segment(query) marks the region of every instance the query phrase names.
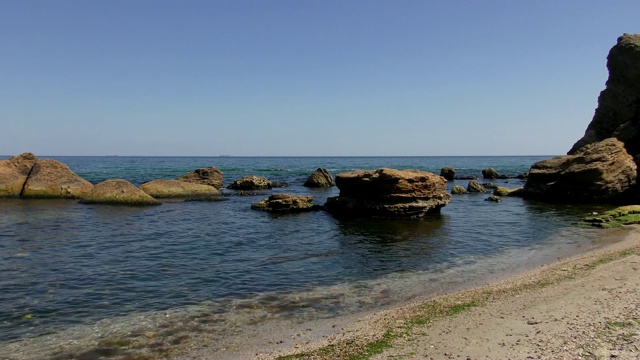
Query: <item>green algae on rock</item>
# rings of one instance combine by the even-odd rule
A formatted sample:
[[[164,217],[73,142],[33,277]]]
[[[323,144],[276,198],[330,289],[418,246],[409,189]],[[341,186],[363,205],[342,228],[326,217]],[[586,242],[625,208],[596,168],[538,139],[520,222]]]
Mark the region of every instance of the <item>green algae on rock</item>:
[[[575,224],[579,225],[585,225],[603,228],[609,228],[620,227],[625,225],[640,224],[640,205],[629,205],[616,208],[605,212],[601,214],[596,214],[584,218]]]

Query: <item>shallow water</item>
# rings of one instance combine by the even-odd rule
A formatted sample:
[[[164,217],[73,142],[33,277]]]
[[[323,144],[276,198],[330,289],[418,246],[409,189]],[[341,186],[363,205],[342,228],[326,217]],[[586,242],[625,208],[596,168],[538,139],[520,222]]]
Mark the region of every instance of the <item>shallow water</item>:
[[[460,176],[479,176],[483,167],[494,167],[502,174],[513,176],[528,170],[530,164],[545,157],[427,157],[405,158],[178,158],[68,157],[59,159],[92,183],[115,177],[124,178],[138,184],[157,178],[174,178],[198,167],[215,166],[224,171],[226,185],[242,176],[254,174],[289,183],[290,187],[271,190],[258,196],[235,196],[233,191],[225,190],[224,202],[167,202],[158,207],[142,208],[79,204],[75,201],[0,199],[0,350],[0,357],[10,357],[17,347],[34,356],[53,353],[54,337],[89,343],[118,332],[130,334],[143,323],[145,332],[158,332],[168,313],[181,319],[179,333],[193,334],[206,328],[209,333],[225,324],[221,337],[232,329],[284,317],[316,319],[392,305],[420,295],[442,293],[579,252],[596,244],[596,232],[569,226],[595,207],[552,205],[508,197],[500,203],[485,202],[486,194],[455,196],[440,214],[417,220],[336,220],[323,211],[293,215],[276,215],[250,210],[249,205],[274,192],[314,195],[318,204],[337,194],[339,189],[308,189],[300,186],[315,167],[327,167],[332,174],[354,169],[397,168],[416,168],[437,173],[442,166],[454,166]],[[494,181],[512,189],[523,185],[520,179]],[[467,184],[461,179],[448,185]],[[197,327],[186,326],[197,319]],[[95,329],[89,337],[87,328]]]

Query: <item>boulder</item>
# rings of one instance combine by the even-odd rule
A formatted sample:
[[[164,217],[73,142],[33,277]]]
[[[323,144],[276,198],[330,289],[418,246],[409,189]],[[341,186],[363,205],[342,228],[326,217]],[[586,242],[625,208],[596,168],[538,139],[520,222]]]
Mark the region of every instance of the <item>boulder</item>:
[[[572,155],[559,156],[554,158],[538,162],[532,165],[524,191],[524,196],[554,202],[574,202],[578,203],[595,202],[613,202],[626,201],[624,194],[636,184],[637,172],[637,167],[632,156],[627,153],[623,143],[615,138],[610,138],[602,141],[585,146]]]
[[[308,178],[304,184],[305,187],[331,187],[335,185],[333,178],[327,170],[323,168],[319,168],[313,172]]]
[[[236,180],[230,185],[228,187],[229,189],[242,190],[255,190],[272,189],[272,184],[266,177],[248,176],[240,179]]]
[[[223,172],[214,167],[208,167],[206,168],[200,168],[175,179],[177,180],[192,183],[205,185],[212,186],[218,189],[223,188]]]
[[[460,185],[457,185],[453,187],[451,191],[451,194],[466,194],[467,192],[467,191],[464,187]]]
[[[492,168],[482,169],[482,174],[484,179],[496,179],[500,176],[496,170]]]
[[[19,197],[23,189],[23,187],[32,168],[36,161],[36,156],[32,153],[24,153],[15,156],[10,159],[0,161],[0,197]]]
[[[72,171],[64,164],[58,161],[50,159],[36,159],[34,164],[25,183],[21,196],[24,198],[81,198],[93,189],[93,185],[80,177]]]
[[[145,183],[140,186],[140,189],[149,195],[155,198],[194,198],[207,197],[220,194],[219,190],[212,186],[199,184],[177,180],[161,180],[155,180]]]
[[[481,185],[475,180],[471,180],[468,184],[467,188],[467,192],[486,192],[485,188]]]
[[[443,167],[440,172],[440,176],[444,177],[447,181],[453,181],[455,177],[456,172],[455,169],[454,169],[450,167]]]
[[[105,204],[128,205],[142,206],[143,205],[161,205],[158,201],[126,180],[120,179],[109,179],[98,184],[80,200],[81,203],[90,204]]]
[[[252,209],[273,212],[285,213],[300,212],[319,210],[321,206],[312,204],[314,197],[312,196],[297,196],[286,194],[275,194],[251,206]]]
[[[451,195],[446,192],[446,180],[442,177],[428,172],[417,170],[399,170],[383,168],[377,170],[355,171],[340,174],[336,176],[336,185],[340,190],[339,196],[328,198],[325,207],[336,218],[356,217],[383,218],[418,218],[430,213],[436,213],[450,201]]]
[[[492,195],[485,199],[485,201],[495,202],[499,202],[501,201],[501,197],[500,196]]]

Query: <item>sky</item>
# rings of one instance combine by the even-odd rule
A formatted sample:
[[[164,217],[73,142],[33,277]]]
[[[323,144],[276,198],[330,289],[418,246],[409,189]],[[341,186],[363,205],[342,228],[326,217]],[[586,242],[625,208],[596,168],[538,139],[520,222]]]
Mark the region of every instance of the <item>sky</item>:
[[[606,55],[622,33],[640,33],[640,0],[502,0],[446,1],[414,0],[246,0],[176,1],[154,0],[0,0],[0,155],[15,155],[29,150],[39,156],[84,155],[177,156],[387,156],[550,155],[566,153],[582,135],[591,120],[607,78]]]

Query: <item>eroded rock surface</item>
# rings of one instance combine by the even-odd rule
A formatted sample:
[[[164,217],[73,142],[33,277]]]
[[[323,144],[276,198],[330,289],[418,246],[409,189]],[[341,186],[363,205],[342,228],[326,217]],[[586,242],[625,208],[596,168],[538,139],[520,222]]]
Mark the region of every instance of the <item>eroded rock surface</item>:
[[[205,185],[212,186],[218,189],[223,188],[223,172],[218,169],[214,167],[209,167],[205,168],[200,168],[195,170],[176,179],[181,181]]]
[[[36,159],[34,164],[25,183],[23,190],[20,196],[24,198],[80,198],[93,189],[93,185],[76,174],[68,168],[68,166],[58,161],[50,159]]]
[[[329,172],[324,168],[319,168],[313,172],[308,178],[304,184],[305,187],[331,187],[335,185],[333,178]]]
[[[340,196],[328,198],[325,207],[333,215],[340,218],[349,217],[416,218],[430,213],[436,213],[450,201],[451,195],[446,192],[446,180],[442,177],[428,172],[417,170],[399,170],[384,168],[376,170],[355,171],[340,174],[336,176],[336,184],[340,191]]]
[[[273,212],[287,213],[312,211],[316,210],[320,210],[321,206],[313,204],[314,196],[297,196],[286,194],[275,194],[251,206],[252,209]]]
[[[264,177],[251,176],[247,176],[240,179],[236,180],[230,185],[228,187],[229,189],[240,190],[257,190],[272,189],[272,184],[268,179]]]
[[[141,184],[140,189],[154,198],[191,198],[206,197],[220,194],[220,191],[212,186],[205,185],[176,180],[166,180],[160,179]]]

